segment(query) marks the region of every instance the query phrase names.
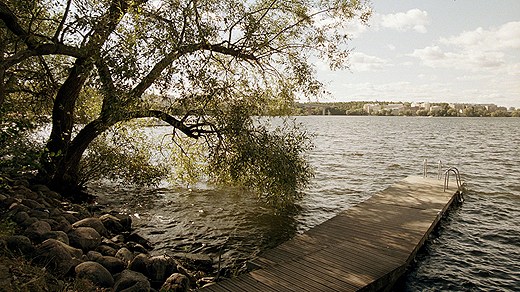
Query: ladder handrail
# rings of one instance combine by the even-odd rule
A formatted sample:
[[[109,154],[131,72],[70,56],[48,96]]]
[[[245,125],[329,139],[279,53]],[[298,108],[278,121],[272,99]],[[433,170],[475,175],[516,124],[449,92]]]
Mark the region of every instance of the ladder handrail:
[[[458,189],[460,189],[462,184],[459,170],[455,167],[449,167],[444,173],[444,190],[445,192],[448,188],[450,173],[453,172],[456,178],[457,186]]]

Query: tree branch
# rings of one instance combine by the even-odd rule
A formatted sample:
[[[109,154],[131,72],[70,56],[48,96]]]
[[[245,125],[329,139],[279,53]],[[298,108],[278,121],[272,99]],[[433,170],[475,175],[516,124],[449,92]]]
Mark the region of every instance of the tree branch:
[[[215,133],[217,130],[210,130],[202,128],[209,125],[205,123],[199,123],[192,125],[188,125],[179,120],[171,115],[162,111],[156,110],[142,110],[138,111],[130,112],[126,114],[124,120],[128,120],[140,118],[149,118],[151,117],[159,119],[167,123],[173,127],[179,130],[187,136],[191,138],[197,139],[205,134],[211,133]]]
[[[34,41],[33,35],[28,32],[20,25],[16,16],[3,1],[0,1],[0,18],[4,23],[6,27],[23,41],[29,48],[35,48],[38,44]]]
[[[103,57],[98,57],[95,62],[101,82],[102,87],[105,91],[107,95],[111,98],[116,95],[116,88],[113,81],[111,77],[111,73],[109,68],[102,58]]]
[[[43,45],[38,45],[31,49],[25,50],[18,53],[10,57],[5,59],[0,65],[5,68],[12,66],[25,60],[28,58],[36,56],[53,55],[63,55],[78,58],[84,57],[84,53],[78,48],[62,44],[41,44]]]
[[[58,43],[59,34],[60,34],[62,30],[69,12],[70,11],[70,7],[72,0],[68,0],[66,6],[63,16],[54,35],[52,39],[55,43]]]
[[[152,69],[131,92],[131,96],[135,98],[141,96],[155,81],[166,68],[183,55],[204,50],[215,52],[247,60],[252,60],[256,61],[258,60],[256,56],[252,54],[246,53],[241,50],[224,46],[220,44],[198,43],[200,44],[194,44],[182,46],[167,55],[157,63],[155,65]]]

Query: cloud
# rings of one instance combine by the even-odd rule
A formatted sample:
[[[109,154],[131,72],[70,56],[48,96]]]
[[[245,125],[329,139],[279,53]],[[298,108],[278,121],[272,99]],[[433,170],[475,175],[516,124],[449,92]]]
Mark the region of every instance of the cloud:
[[[400,31],[406,31],[411,29],[417,32],[422,33],[427,33],[427,28],[425,27],[429,24],[429,20],[427,12],[417,9],[412,9],[404,13],[402,12],[394,14],[388,14],[380,16],[380,24],[382,27],[399,30]]]
[[[484,68],[489,69],[498,68],[502,67],[506,64],[505,59],[505,54],[501,52],[483,51],[470,51],[448,52],[444,52],[439,46],[431,46],[421,49],[415,49],[413,53],[410,56],[417,58],[425,65],[434,68],[450,68],[477,71]]]
[[[363,71],[379,71],[383,69],[388,66],[389,66],[388,61],[375,56],[371,56],[360,52],[353,52],[350,56],[349,61],[351,70],[360,72]]]
[[[484,69],[504,69],[504,72],[510,71],[511,65],[511,55],[510,50],[515,50],[520,49],[520,22],[508,22],[498,27],[486,29],[480,27],[471,31],[466,31],[454,36],[440,38],[438,45],[433,45],[420,49],[416,49],[409,55],[420,60],[422,64],[434,68],[449,68],[476,71]]]
[[[458,35],[440,39],[440,43],[447,45],[453,45],[469,50],[469,49],[488,50],[520,49],[520,21],[515,22],[509,22],[497,28],[485,29],[480,27],[472,31],[466,31]]]

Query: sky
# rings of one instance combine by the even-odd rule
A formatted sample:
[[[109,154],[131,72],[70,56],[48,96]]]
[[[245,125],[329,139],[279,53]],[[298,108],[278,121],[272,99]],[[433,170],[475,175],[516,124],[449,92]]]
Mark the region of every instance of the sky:
[[[350,69],[331,71],[325,63],[316,63],[319,79],[325,83],[327,90],[332,94],[319,99],[324,102],[341,101],[376,101],[433,102],[495,104],[502,106],[520,108],[520,0],[391,0],[372,0],[373,14],[367,27],[353,22],[348,31],[352,37],[350,45],[353,50],[350,56]]]

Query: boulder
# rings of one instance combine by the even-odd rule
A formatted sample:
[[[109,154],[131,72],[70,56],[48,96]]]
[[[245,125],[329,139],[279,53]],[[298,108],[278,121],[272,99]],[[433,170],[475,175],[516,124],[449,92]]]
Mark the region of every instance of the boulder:
[[[122,224],[120,219],[113,215],[109,214],[105,214],[99,217],[99,218],[105,227],[110,233],[115,234],[119,234],[125,231],[126,231],[124,226]]]
[[[2,202],[2,206],[5,208],[9,208],[13,203],[19,202],[20,201],[11,196],[5,196],[7,197],[0,202]]]
[[[106,288],[114,286],[114,280],[112,276],[108,270],[100,264],[96,262],[88,261],[80,264],[75,267],[76,279],[86,279],[90,281],[95,285],[99,287],[106,287]]]
[[[167,279],[160,289],[160,291],[169,292],[187,292],[189,288],[189,279],[185,276],[179,273],[175,273],[170,276]]]
[[[38,218],[39,219],[48,219],[50,215],[48,211],[44,210],[32,209],[27,212],[29,215],[29,216]]]
[[[60,215],[61,216],[56,216],[49,219],[45,219],[42,221],[45,221],[49,223],[53,231],[62,231],[66,233],[70,232],[72,230],[72,226],[64,217]]]
[[[147,274],[147,267],[149,263],[149,260],[147,255],[143,254],[139,254],[133,258],[128,267],[131,270],[145,274]]]
[[[41,197],[39,197],[36,201],[40,204],[45,208],[52,208],[53,206],[57,206],[60,204],[59,203],[60,202],[55,202],[50,199],[45,199]]]
[[[115,241],[111,240],[115,238],[110,239],[104,238],[102,240],[102,245],[105,245],[110,247],[116,250],[116,251],[120,249],[120,248],[124,246],[124,242],[113,242]]]
[[[115,292],[125,291],[126,292],[145,292],[150,291],[151,288],[148,279],[141,273],[129,270],[125,270],[116,276],[114,288],[113,288]]]
[[[148,252],[148,250],[143,246],[139,244],[132,241],[126,243],[126,247],[130,250],[137,253],[142,253],[147,254]]]
[[[96,251],[97,251],[104,255],[109,256],[114,256],[117,254],[117,250],[114,248],[110,246],[103,243],[103,240],[101,245],[97,247]]]
[[[23,211],[28,213],[33,210],[32,209],[20,203],[21,202],[17,200],[9,206],[9,210],[14,213]]]
[[[60,194],[54,191],[47,189],[48,190],[43,190],[41,191],[42,195],[45,199],[49,199],[61,202],[63,198],[62,197]]]
[[[51,225],[51,230],[55,230],[54,227],[55,226],[59,223],[55,222],[57,221],[51,218],[46,218],[48,219],[42,219],[42,221],[44,221],[48,223],[49,223],[50,227]]]
[[[100,257],[102,257],[102,254],[96,251],[89,251],[86,255],[89,260],[92,261],[96,261],[94,260]]]
[[[13,193],[19,196],[29,199],[33,199],[33,200],[37,199],[38,195],[38,194],[27,187],[23,185],[16,185],[18,186],[14,186],[11,190]]]
[[[120,244],[125,242],[125,237],[121,234],[115,236],[110,239],[113,243]]]
[[[78,259],[82,259],[83,253],[83,252],[81,249],[75,248],[60,241],[57,242],[60,242],[62,245],[72,257]]]
[[[67,249],[65,248],[63,243],[57,240],[53,239],[49,239],[38,245],[36,249],[34,261],[38,263],[44,265],[48,269],[54,274],[58,276],[62,276],[66,274],[70,269],[73,266],[72,257]]]
[[[115,257],[109,256],[102,256],[101,258],[96,261],[102,264],[102,265],[113,274],[119,273],[126,269],[127,264],[123,261],[122,260]]]
[[[57,224],[58,225],[54,226],[53,230],[60,230],[67,233],[71,231],[72,229],[72,224],[63,216],[55,218],[56,222],[57,220]],[[52,225],[51,227],[53,227]]]
[[[130,215],[118,213],[116,212],[112,212],[111,214],[119,219],[119,223],[123,226],[125,232],[131,232],[132,219]]]
[[[24,221],[21,224],[20,222],[20,226],[26,228],[38,221],[39,221],[39,219],[32,217],[30,217]]]
[[[35,184],[31,186],[30,185],[31,190],[37,193],[38,192],[46,193],[52,191],[45,185],[39,184]]]
[[[142,246],[147,250],[152,250],[153,248],[153,247],[152,243],[137,233],[131,233],[126,239],[126,241],[130,242],[134,242]]]
[[[38,220],[30,225],[30,226],[25,229],[24,235],[26,236],[33,241],[33,242],[38,243],[42,242],[44,238],[44,234],[51,231],[51,227],[50,224],[44,221]]]
[[[66,213],[65,211],[62,215],[71,225],[79,220],[77,216],[76,218],[77,213],[76,212],[68,211]]]
[[[105,256],[98,252],[93,251],[89,251],[91,252],[88,252],[87,256],[89,260],[94,261],[101,264],[102,265],[112,274],[120,273],[122,271],[126,268],[126,264],[121,260],[117,258],[110,256]]]
[[[115,257],[120,259],[124,261],[128,266],[132,260],[134,257],[133,253],[129,250],[127,248],[123,247],[124,248],[120,248],[115,255]]]
[[[177,272],[177,264],[175,260],[168,256],[163,255],[151,257],[148,261],[146,269],[147,271],[147,275],[150,280],[151,286],[159,288],[170,275]]]
[[[69,232],[68,235],[70,243],[73,246],[81,249],[84,251],[92,250],[96,248],[101,242],[101,237],[99,233],[95,229],[91,227],[78,227]]]
[[[207,271],[211,271],[213,267],[213,262],[212,258],[208,255],[204,254],[188,253],[176,253],[175,252],[174,257],[188,264],[189,266],[194,268],[198,270]]]
[[[34,245],[32,244],[30,239],[28,237],[20,235],[14,235],[6,238],[6,247],[13,253],[19,255],[23,255],[27,257],[31,257],[34,253],[36,249]]]
[[[68,245],[69,245],[69,239],[66,233],[62,231],[51,231],[44,233],[41,238],[43,239],[41,240],[43,241],[47,239],[55,239],[60,241]]]
[[[73,211],[72,211],[75,217],[76,216],[79,220],[84,219],[91,217],[92,217],[91,214],[86,207],[82,206],[83,205],[72,204],[71,206]]]
[[[30,186],[30,185],[27,179],[21,179],[17,178],[13,183],[13,186],[23,186],[27,188],[31,187]]]
[[[27,212],[23,211],[19,211],[21,212],[18,212],[11,217],[12,221],[13,221],[18,224],[22,224],[25,221],[30,218],[30,217]]]
[[[102,222],[99,218],[90,217],[78,221],[72,224],[73,229],[74,228],[83,227],[90,227],[94,229],[101,235],[105,237],[108,237],[108,232]]]
[[[35,200],[24,198],[26,199],[22,199],[21,203],[26,206],[32,209],[44,209],[44,205],[43,205]]]

